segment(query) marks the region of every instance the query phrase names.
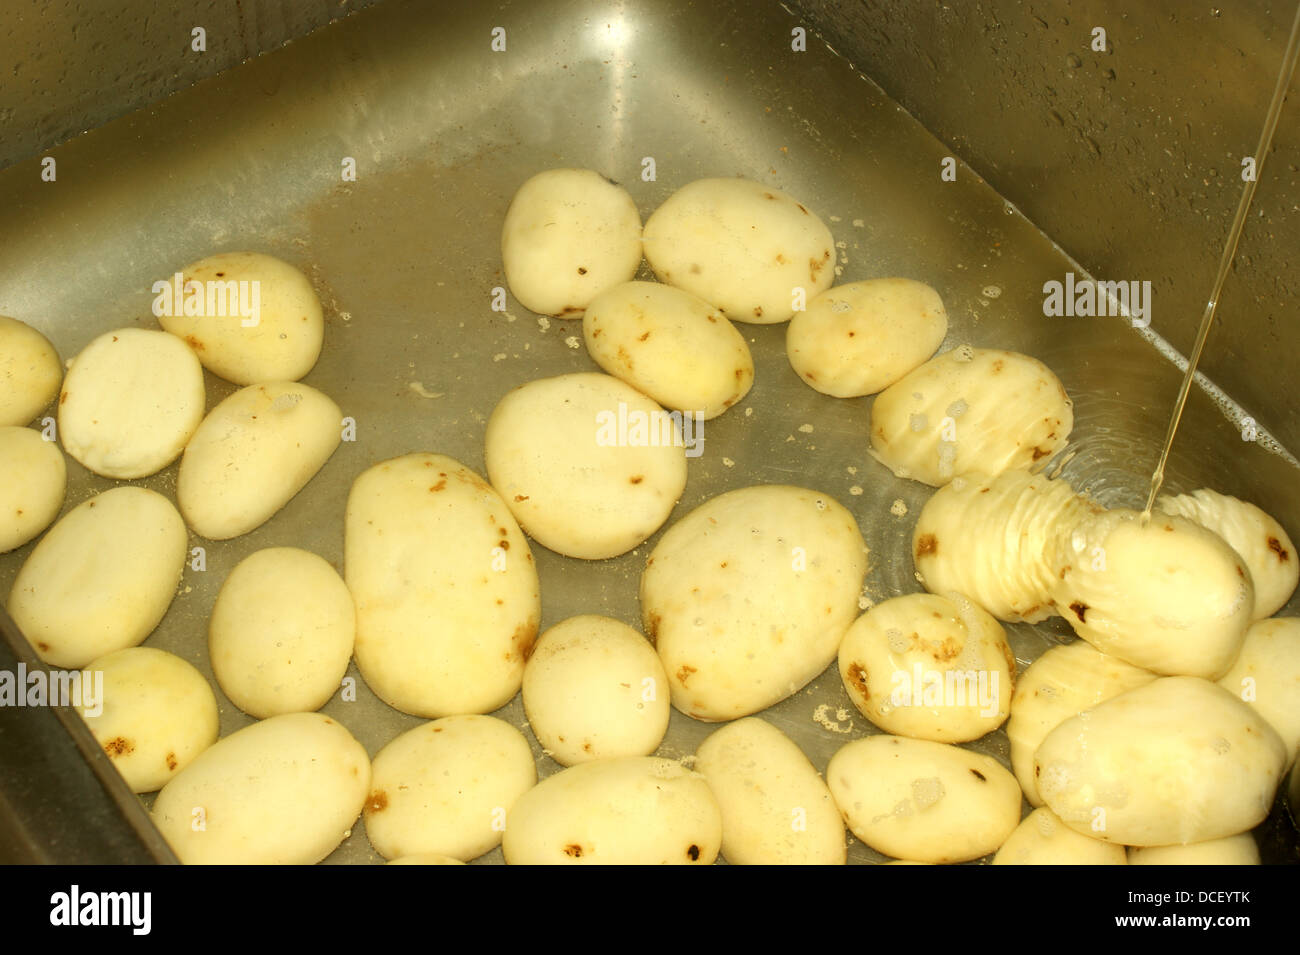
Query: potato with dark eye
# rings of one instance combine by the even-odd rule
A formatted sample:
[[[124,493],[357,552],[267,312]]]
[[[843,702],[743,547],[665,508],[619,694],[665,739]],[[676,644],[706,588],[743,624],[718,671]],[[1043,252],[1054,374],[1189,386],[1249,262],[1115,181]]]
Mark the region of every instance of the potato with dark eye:
[[[511,201],[504,220],[501,245],[506,280],[513,295],[530,311],[561,318],[580,318],[593,297],[633,277],[642,259],[641,219],[635,204],[626,190],[588,169],[551,169],[533,176],[520,187]]]

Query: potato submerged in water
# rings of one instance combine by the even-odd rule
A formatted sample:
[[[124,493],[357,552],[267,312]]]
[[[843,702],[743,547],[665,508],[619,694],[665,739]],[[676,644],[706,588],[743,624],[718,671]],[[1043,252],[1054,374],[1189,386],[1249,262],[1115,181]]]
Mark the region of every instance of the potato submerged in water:
[[[44,336],[26,323],[0,314],[0,426],[25,426],[51,403],[58,393],[63,371],[57,352]]]
[[[1038,790],[1047,805],[1070,827],[1094,838],[1132,846],[1156,846],[1207,841],[1249,830],[1267,817],[1288,756],[1277,733],[1257,713],[1220,687],[1195,677],[1167,677],[1122,694],[1060,724],[1043,740],[1034,757]]]
[[[791,318],[795,310],[795,295],[801,293],[804,303],[831,286],[834,280],[835,250],[832,233],[806,206],[777,189],[744,179],[701,179],[680,188],[647,219],[644,232],[645,256],[660,281],[682,288],[717,306],[733,321],[761,324],[781,323]]]
[[[45,440],[40,432],[20,426],[0,426],[0,554],[16,549],[39,535],[56,517],[63,504],[66,488],[66,466],[63,455],[55,442]]]
[[[819,674],[835,657],[839,643],[858,611],[857,602],[866,570],[867,549],[853,516],[830,496],[799,487],[768,485],[739,489],[711,499],[670,527],[651,553],[640,581],[643,629],[654,641],[668,676],[674,707],[698,720],[721,721],[747,716],[790,696]]]
[[[642,259],[641,222],[635,203],[625,190],[594,171],[583,169],[553,169],[537,174],[524,183],[516,193],[505,216],[501,246],[506,279],[514,296],[527,308],[540,314],[579,319],[593,298],[616,284],[631,280]]]
[[[877,395],[872,407],[870,440],[874,455],[897,476],[938,486],[972,470],[991,476],[1012,468],[1025,468],[1065,447],[1073,425],[1072,403],[1055,373],[1034,358],[1014,352],[973,348],[963,345],[934,357]]]

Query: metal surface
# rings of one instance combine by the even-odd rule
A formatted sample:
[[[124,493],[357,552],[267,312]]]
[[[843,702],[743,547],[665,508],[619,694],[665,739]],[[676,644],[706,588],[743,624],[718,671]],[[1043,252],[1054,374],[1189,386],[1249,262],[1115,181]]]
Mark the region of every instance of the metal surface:
[[[313,481],[270,522],[232,542],[190,541],[206,549],[206,571],[188,570],[168,615],[146,644],[177,653],[210,677],[205,626],[219,587],[234,563],[264,546],[293,545],[313,550],[341,569],[344,502],[353,478],[375,462],[418,449],[448,454],[483,473],[483,425],[504,392],[532,378],[596,368],[581,346],[580,322],[541,322],[512,300],[506,313],[490,311],[492,288],[504,285],[498,248],[501,222],[514,189],[541,168],[589,166],[626,184],[645,217],[676,188],[698,177],[740,175],[782,187],[820,215],[842,245],[841,282],[897,274],[928,282],[941,292],[951,317],[946,349],[962,342],[1026,351],[1054,369],[1076,402],[1075,456],[1064,475],[1109,503],[1139,506],[1179,376],[1176,368],[1120,319],[1046,318],[1041,286],[1072,267],[1059,248],[964,167],[955,182],[940,181],[940,159],[950,151],[845,62],[813,40],[804,54],[790,51],[795,18],[776,5],[656,3],[549,3],[452,10],[390,1],[58,148],[58,181],[46,184],[34,159],[0,172],[0,207],[8,211],[0,249],[0,310],[41,328],[67,359],[103,330],[128,325],[152,326],[150,285],[188,262],[216,251],[248,248],[277,254],[305,269],[327,309],[325,349],[305,381],[327,392],[357,424],[357,441],[343,444]],[[796,483],[830,494],[855,513],[872,552],[864,596],[875,601],[917,590],[908,541],[929,487],[896,479],[866,453],[870,399],[834,400],[804,386],[785,360],[783,326],[740,326],[755,353],[756,383],[745,401],[706,426],[704,454],[691,461],[686,489],[668,524],[711,496],[754,483]],[[1200,390],[1194,391],[1167,472],[1171,493],[1207,486],[1252,500],[1300,533],[1295,467],[1248,441]],[[639,628],[637,580],[655,537],[633,553],[600,563],[566,559],[533,545],[541,580],[544,628],[576,613],[605,613]],[[845,741],[875,731],[856,714],[833,666],[811,685],[762,715],[796,738],[819,770]],[[352,666],[357,702],[334,698],[323,710],[349,728],[371,753],[422,720],[389,709],[370,693]],[[1057,620],[1007,627],[1023,667],[1070,630]],[[714,728],[674,712],[661,755],[685,756]],[[111,485],[70,460],[66,510]],[[359,822],[330,862],[378,862]],[[33,544],[0,558],[0,593],[6,593]],[[252,722],[218,692],[223,736]],[[971,746],[1007,761],[1008,742],[1000,731]],[[174,497],[176,466],[141,483]],[[529,733],[518,698],[496,714]],[[234,388],[208,375],[209,407]],[[340,182],[343,157],[357,159],[358,181]],[[505,27],[507,51],[491,51],[491,30]],[[654,157],[657,181],[641,181],[642,158]],[[854,841],[851,862],[880,858]],[[537,751],[541,776],[560,768]]]

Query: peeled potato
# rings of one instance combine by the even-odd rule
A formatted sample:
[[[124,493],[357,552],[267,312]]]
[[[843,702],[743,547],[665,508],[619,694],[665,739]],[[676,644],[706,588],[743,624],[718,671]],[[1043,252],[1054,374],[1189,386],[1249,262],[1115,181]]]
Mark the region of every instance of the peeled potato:
[[[156,492],[131,485],[112,488],[80,504],[62,517],[32,551],[16,577],[6,608],[46,664],[79,669],[98,657],[141,643],[159,624],[173,598],[184,567],[188,544],[184,523],[171,502]]]
[[[754,381],[753,359],[741,333],[709,303],[681,289],[650,282],[628,282],[613,287],[593,299],[582,318],[586,345],[593,359],[605,370],[668,408],[699,413],[705,420],[718,416],[746,395]]]
[[[57,352],[42,334],[19,320],[0,315],[0,426],[26,426],[58,395],[63,370]]]
[[[1053,571],[1050,558],[1060,532],[1097,507],[1078,495],[1064,482],[1012,469],[991,478],[975,472],[959,476],[935,492],[924,504],[911,540],[916,569],[926,589],[937,594],[955,591],[966,595],[1001,620],[1037,622],[1056,612],[1051,600]]]
[[[1133,865],[1260,865],[1259,849],[1251,833],[1245,833],[1192,844],[1149,847],[1129,847],[1128,852],[1128,864]]]
[[[1217,681],[1219,685],[1249,705],[1265,719],[1280,736],[1292,761],[1300,747],[1300,618],[1275,618],[1256,622],[1248,629],[1240,654],[1230,670]]]
[[[243,711],[258,718],[293,712],[308,712],[321,708],[339,687],[352,655],[355,632],[355,612],[352,598],[342,579],[330,564],[315,554],[295,548],[277,547],[257,551],[239,562],[223,583],[209,620],[209,648],[214,676],[226,695]]]
[[[184,267],[179,292],[173,279],[164,292],[157,284],[154,310],[163,329],[185,341],[207,370],[238,385],[296,381],[306,375],[315,364],[322,348],[324,325],[320,301],[305,274],[287,263],[265,253],[231,252],[210,256]]]
[[[502,235],[502,254],[506,278],[512,293],[525,307],[537,313],[565,318],[579,318],[595,296],[633,277],[642,259],[641,222],[636,206],[627,191],[590,169],[551,169],[538,174],[526,181],[514,196],[505,217]]]
[[[923,593],[900,596],[875,605],[850,627],[839,647],[839,671],[853,704],[874,724],[889,733],[942,742],[962,742],[976,739],[998,728],[1008,717],[1015,680],[1015,660],[999,622],[960,593],[941,597]]]
[[[1222,688],[1197,677],[1167,677],[1118,695],[1058,725],[1043,741],[1034,755],[1038,790],[1047,805],[1070,827],[1096,838],[1125,845],[1155,846],[1207,841],[1248,830],[1266,818],[1288,757],[1281,740],[1260,715]]]
[[[878,393],[926,361],[941,344],[948,330],[947,315],[939,294],[927,284],[904,278],[880,278],[833,287],[812,298],[806,309],[795,313],[787,330],[786,347],[789,363],[804,381],[819,392],[837,397],[853,397]]]
[[[97,337],[75,358],[64,381],[59,400],[58,426],[65,450],[93,472],[116,479],[134,479],[154,474],[180,456],[204,417],[205,395],[202,368],[192,352],[177,338],[160,331],[124,327]]]
[[[205,678],[193,665],[170,653],[149,647],[130,647],[93,660],[82,672],[83,686],[87,680],[103,681],[99,705],[77,707],[94,735],[134,793],[156,792],[218,739],[218,701]]]
[[[389,859],[435,853],[468,862],[499,845],[513,806],[536,783],[536,770],[529,744],[521,732],[502,720],[484,715],[466,715],[443,718],[414,728],[393,739],[374,757],[372,790],[366,801],[365,813],[367,838],[379,853]]]
[[[651,643],[630,627],[609,617],[583,615],[572,617],[550,628],[539,637],[525,666],[522,686],[523,704],[530,724],[542,748],[555,760],[565,766],[596,759],[650,755],[659,747],[669,722],[668,679]]]
[[[154,804],[151,818],[184,864],[270,864],[311,865],[324,859],[348,836],[364,805],[371,778],[370,761],[363,746],[338,722],[320,713],[283,714],[254,723],[216,742],[163,787]]]
[[[1282,526],[1268,514],[1253,504],[1207,489],[1201,489],[1185,495],[1161,497],[1156,504],[1161,511],[1186,518],[1219,535],[1242,557],[1248,567],[1255,590],[1254,620],[1261,620],[1277,612],[1290,598],[1300,578],[1300,564],[1293,543]]]
[[[997,850],[1013,832],[1020,821],[1020,790],[1013,776],[993,758],[948,744],[877,734],[848,743],[837,752],[828,765],[826,778],[836,803],[854,835],[884,855],[921,862],[954,863],[972,860]]]
[[[866,570],[867,549],[852,514],[830,496],[799,487],[766,485],[740,489],[712,498],[669,528],[651,553],[640,586],[643,626],[655,644],[669,678],[674,707],[696,719],[719,722],[752,714],[795,693],[828,666],[857,611],[857,602]]]
[[[1065,447],[1073,425],[1072,404],[1056,374],[1036,359],[1014,352],[961,346],[935,356],[881,392],[873,401],[871,413],[871,442],[874,455],[897,476],[937,486],[974,470],[991,476],[1012,468],[1025,468]]]
[[[1099,840],[1077,832],[1064,824],[1051,810],[1044,807],[1037,809],[1025,818],[999,849],[991,863],[995,865],[1125,865],[1127,861],[1124,847]]]
[[[647,220],[644,231],[645,256],[660,281],[677,286],[717,306],[733,321],[761,324],[781,323],[792,317],[799,297],[805,302],[831,286],[834,279],[835,252],[833,236],[821,220],[793,197],[760,183],[741,179],[704,179],[687,184],[672,195]]]
[[[1034,754],[1047,734],[1063,722],[1119,694],[1155,681],[1155,674],[1102,653],[1086,641],[1079,641],[1051,648],[1027,668],[1021,676],[1012,699],[1010,717],[1006,725],[1012,767],[1028,802],[1035,807],[1043,805],[1034,774]]]
[[[541,613],[537,572],[526,540],[497,493],[478,475],[450,457],[422,453],[407,455],[374,465],[357,477],[349,494],[345,521],[345,579],[356,604],[355,658],[364,680],[386,703],[405,712],[427,717],[489,712],[506,704],[520,688],[526,660],[534,642]]]
[[[45,440],[39,432],[25,427],[0,426],[0,553],[11,551],[27,543],[41,533],[56,517],[63,503],[66,487],[66,465],[61,451],[54,442]]]
[[[580,373],[533,381],[513,389],[501,399],[488,421],[485,444],[486,468],[492,484],[528,535],[546,547],[568,556],[594,560],[617,556],[639,545],[665,522],[686,483],[686,451],[676,426],[683,423],[629,385],[607,374]]]
[[[211,410],[184,451],[177,481],[177,500],[188,524],[198,535],[219,541],[243,535],[269,520],[312,479],[341,442],[341,411],[330,398],[310,386],[291,382],[269,382],[237,390]]]
[[[1255,606],[1251,577],[1241,558],[1217,535],[1181,517],[1156,514],[1145,527],[1136,511],[1116,509],[1086,516],[1069,534],[1060,534],[1052,563],[1052,598],[1075,632],[1101,651],[1161,675],[1185,675],[1216,679],[1226,672],[1239,653]]]
[[[719,806],[703,777],[672,760],[652,757],[625,757],[583,763],[550,776],[519,798],[511,812],[503,843],[507,864],[586,864],[605,865],[710,864],[718,857],[722,828]]]
[[[769,722],[753,717],[731,722],[713,733],[699,746],[694,769],[703,774],[720,807],[722,822],[721,852],[729,864],[843,865],[846,859],[844,826],[828,787],[796,743]]]

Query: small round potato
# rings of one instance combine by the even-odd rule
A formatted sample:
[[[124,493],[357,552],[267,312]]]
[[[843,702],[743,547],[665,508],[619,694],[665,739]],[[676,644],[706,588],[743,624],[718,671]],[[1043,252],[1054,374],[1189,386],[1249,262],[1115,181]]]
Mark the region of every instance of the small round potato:
[[[188,540],[183,520],[169,500],[156,492],[135,486],[120,486],[93,497],[66,513],[34,548],[16,577],[6,608],[45,663],[51,666],[80,669],[100,656],[141,643],[161,621],[175,594],[187,554]]]
[[[695,719],[712,722],[735,719],[757,712],[797,692],[834,660],[840,642],[858,612],[857,603],[867,566],[868,551],[853,515],[830,496],[796,486],[763,485],[736,490],[714,497],[678,521],[661,538],[647,560],[640,587],[643,627],[656,646],[669,678],[673,706]]]
[[[881,392],[874,400],[871,411],[871,453],[896,475],[937,487],[972,470],[991,476],[1012,468],[1026,468],[1040,459],[1050,457],[1065,446],[1073,426],[1072,404],[1057,376],[1038,360],[1019,353],[961,346],[935,356]]]
[[[582,615],[565,620],[541,634],[525,667],[522,686],[523,703],[530,725],[545,751],[565,767],[595,759],[650,755],[660,744],[668,725],[670,710],[667,676],[654,649],[642,635],[619,621],[598,615]]]
[[[927,284],[904,278],[879,278],[833,287],[809,301],[806,309],[795,313],[787,329],[786,348],[790,364],[804,381],[819,392],[836,397],[855,397],[878,393],[926,361],[942,343],[948,329],[947,315],[939,294]]]
[[[45,440],[41,433],[29,428],[14,426],[0,426],[0,553],[5,553],[24,545],[41,533],[56,517],[63,504],[66,487],[66,466],[63,455],[55,442]]]
[[[505,216],[502,235],[502,255],[507,282],[516,299],[533,312],[563,318],[580,318],[591,300],[609,288],[632,279],[642,259],[641,220],[635,204],[627,191],[594,171],[583,169],[553,169],[537,174],[524,183],[516,193]]]
[[[417,453],[381,462],[357,476],[348,498],[345,522],[345,579],[356,604],[355,658],[363,678],[374,692],[395,709],[426,717],[489,712],[503,706],[518,692],[541,614],[537,572],[527,541],[500,497],[479,475],[447,456]]]
[[[1300,579],[1300,563],[1294,545],[1284,529],[1274,518],[1253,504],[1207,489],[1201,489],[1185,495],[1160,497],[1156,506],[1165,513],[1184,517],[1219,535],[1243,558],[1250,572],[1255,591],[1253,619],[1260,620],[1272,616],[1288,602]]]
[[[175,460],[185,448],[204,417],[205,395],[202,366],[182,341],[161,331],[124,327],[97,337],[74,359],[64,381],[59,400],[58,427],[64,447],[71,456],[99,475],[119,479],[134,479],[154,474]]]
[[[320,713],[283,714],[254,723],[216,742],[162,788],[152,808],[153,821],[184,864],[270,864],[311,865],[324,859],[348,836],[365,803],[370,788],[371,766],[365,748],[338,722]]]
[[[0,427],[27,425],[48,406],[58,393],[63,371],[57,352],[47,339],[32,327],[16,319],[0,315]]]
[[[565,556],[594,560],[618,556],[641,544],[665,522],[686,483],[686,448],[681,428],[692,418],[669,412],[624,382],[605,374],[577,373],[528,382],[503,396],[487,424],[485,458],[490,481],[530,538]]]
[[[1131,847],[1127,850],[1129,865],[1260,865],[1259,849],[1251,833],[1245,832],[1236,835],[1192,844],[1149,847]]]
[[[710,735],[699,747],[694,768],[704,775],[722,813],[722,854],[730,864],[844,865],[846,854],[844,826],[828,787],[796,743],[774,726],[754,716],[730,723]]]
[[[95,700],[84,699],[77,710],[134,793],[156,792],[217,740],[219,726],[217,701],[206,679],[195,667],[171,653],[148,647],[130,647],[93,660],[81,673],[82,686],[96,685]]]
[[[415,727],[392,740],[374,757],[372,787],[365,806],[366,831],[371,844],[383,857],[391,859],[434,852],[468,862],[499,845],[514,805],[536,782],[536,769],[529,744],[521,732],[500,719],[483,715],[465,715],[444,718]]]
[[[339,687],[352,655],[355,633],[355,612],[352,598],[342,579],[327,561],[313,553],[289,546],[259,550],[237,564],[221,587],[209,621],[209,648],[214,676],[226,695],[242,710],[257,718],[319,709]]]
[[[320,301],[306,276],[288,263],[264,253],[230,252],[213,255],[184,267],[180,279],[155,284],[154,311],[163,329],[186,342],[205,367],[218,376],[239,385],[297,381],[314,367],[323,345],[324,323]]]
[[[1089,837],[1068,827],[1049,809],[1044,807],[1035,810],[1025,818],[1000,848],[991,863],[995,865],[1125,865],[1127,861],[1124,847]]]
[[[1087,516],[1070,533],[1060,533],[1052,560],[1052,598],[1075,632],[1103,652],[1161,675],[1188,675],[1213,680],[1225,674],[1239,653],[1255,607],[1252,580],[1242,558],[1217,535],[1181,517],[1157,514],[1144,526],[1138,511],[1115,509]]]
[[[1051,600],[1052,578],[1049,549],[1054,546],[1061,527],[1071,525],[1096,506],[1081,495],[1076,495],[1067,483],[1013,469],[990,478],[977,472],[966,473],[940,488],[925,502],[913,532],[912,549],[916,570],[927,590],[937,594],[956,592],[965,594],[999,620],[1039,622],[1056,612]]]
[[[592,358],[604,369],[670,409],[700,413],[705,420],[715,417],[745,397],[754,381],[753,359],[743,336],[719,311],[702,299],[683,290],[651,282],[629,282],[615,286],[593,299],[583,318],[584,338]]]
[[[819,218],[792,197],[776,189],[745,179],[700,179],[681,188],[665,201],[646,222],[644,233],[645,256],[660,281],[682,288],[717,306],[733,321],[771,325],[790,320],[801,297],[804,303],[831,286],[834,280],[835,250],[833,236]]]
[[[1013,697],[1006,731],[1010,744],[1011,765],[1029,804],[1042,807],[1044,801],[1038,792],[1034,772],[1034,754],[1045,737],[1061,723],[1115,696],[1155,681],[1155,674],[1102,653],[1085,640],[1050,648],[1021,674]]]
[[[507,864],[588,864],[603,865],[712,864],[718,855],[722,831],[720,808],[703,776],[672,760],[653,757],[626,757],[578,764],[549,777],[520,797],[511,813],[502,845]]]
[[[199,535],[216,541],[241,536],[266,522],[303,488],[331,456],[341,441],[341,411],[330,398],[310,386],[291,382],[268,382],[237,390],[210,411],[185,449],[177,480],[177,500],[189,526]]]
[[[1227,691],[1201,678],[1180,676],[1160,679],[1112,698],[1058,725],[1045,738],[1034,756],[1038,790],[1045,803],[1070,827],[1092,837],[1126,845],[1154,846],[1206,841],[1249,830],[1267,816],[1289,755],[1275,732],[1260,715]]]
[[[1254,623],[1247,632],[1240,654],[1230,670],[1216,682],[1255,709],[1276,731],[1294,760],[1300,746],[1300,617],[1266,619]]]
[[[1015,677],[1015,660],[1000,623],[960,593],[944,597],[927,594],[902,595],[875,605],[849,628],[839,648],[839,671],[853,704],[873,723],[888,733],[949,743],[971,741],[997,729],[1009,716]]]
[[[973,860],[997,850],[1020,822],[1020,789],[1012,775],[996,759],[948,744],[879,734],[850,742],[836,753],[827,768],[826,779],[841,813],[856,836],[877,851],[896,858],[935,863],[954,863]]]

